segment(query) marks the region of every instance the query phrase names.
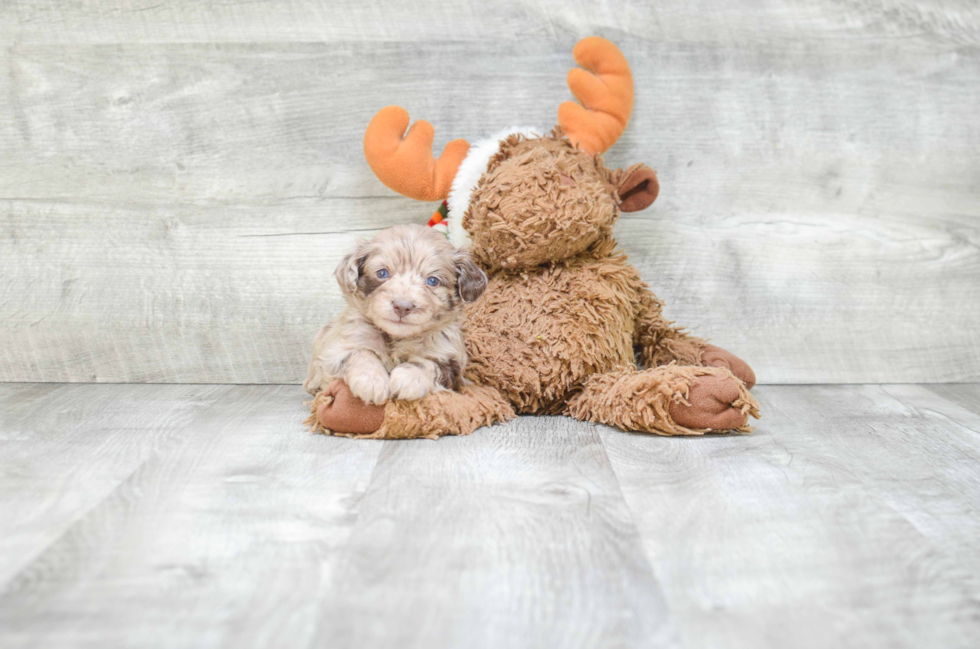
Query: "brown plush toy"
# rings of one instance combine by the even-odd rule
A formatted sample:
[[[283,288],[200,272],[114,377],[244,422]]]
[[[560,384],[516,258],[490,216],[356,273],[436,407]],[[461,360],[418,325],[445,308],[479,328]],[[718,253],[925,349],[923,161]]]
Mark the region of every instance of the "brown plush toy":
[[[464,329],[469,360],[465,376],[473,383],[459,392],[437,392],[418,402],[390,401],[383,406],[369,406],[353,397],[343,383],[336,382],[314,399],[312,421],[328,433],[377,438],[434,437],[447,434],[468,434],[477,427],[509,419],[516,413],[560,414],[637,431],[671,435],[730,430],[747,431],[748,415],[758,416],[757,404],[748,391],[756,380],[750,367],[736,356],[691,335],[662,317],[663,303],[654,296],[613,240],[612,228],[620,212],[642,210],[654,202],[660,189],[655,172],[640,163],[623,170],[606,168],[601,156],[624,131],[633,105],[633,81],[627,61],[611,42],[594,36],[578,42],[573,57],[584,69],[571,69],[567,85],[583,105],[567,101],[559,107],[557,128],[542,136],[528,129],[510,129],[471,147],[463,140],[450,141],[438,161],[432,155],[433,128],[419,120],[403,139],[410,117],[395,105],[382,109],[370,122],[363,142],[367,161],[381,181],[396,191],[418,200],[439,200],[448,196],[449,235],[454,244],[469,248],[490,279],[486,293],[467,308]]]

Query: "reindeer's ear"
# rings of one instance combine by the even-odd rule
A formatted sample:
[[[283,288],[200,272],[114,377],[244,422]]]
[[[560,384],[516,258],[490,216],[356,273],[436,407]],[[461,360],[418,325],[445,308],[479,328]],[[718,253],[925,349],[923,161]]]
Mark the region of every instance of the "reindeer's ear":
[[[619,209],[624,212],[632,212],[644,209],[653,203],[659,194],[659,183],[655,171],[642,163],[631,166],[624,170],[613,171],[611,180],[616,188],[620,200]]]
[[[340,262],[335,270],[335,277],[340,287],[345,294],[351,294],[356,291],[358,280],[363,271],[363,267],[369,253],[367,241],[359,240],[354,250],[345,256]]]
[[[482,269],[475,264],[470,253],[464,250],[457,250],[454,259],[457,272],[457,293],[463,302],[472,302],[479,298],[487,288],[488,278]]]

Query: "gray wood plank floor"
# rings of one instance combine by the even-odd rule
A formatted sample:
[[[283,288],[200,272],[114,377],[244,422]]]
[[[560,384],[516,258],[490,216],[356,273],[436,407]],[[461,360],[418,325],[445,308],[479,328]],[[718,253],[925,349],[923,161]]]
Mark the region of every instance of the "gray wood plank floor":
[[[5,647],[224,646],[438,647],[976,647],[980,634],[980,385],[765,386],[756,389],[766,415],[752,435],[682,439],[630,434],[558,417],[524,418],[462,438],[408,442],[357,441],[309,434],[301,426],[304,396],[297,386],[0,384],[0,645]]]

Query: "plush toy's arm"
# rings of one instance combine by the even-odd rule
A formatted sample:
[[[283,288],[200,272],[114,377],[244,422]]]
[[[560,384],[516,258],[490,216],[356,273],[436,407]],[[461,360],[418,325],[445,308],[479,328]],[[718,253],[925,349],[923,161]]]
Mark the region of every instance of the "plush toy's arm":
[[[479,427],[507,421],[516,416],[512,407],[497,390],[487,386],[465,385],[458,391],[444,390],[431,393],[418,401],[390,400],[385,405],[370,405],[353,396],[346,384],[339,380],[333,382],[320,392],[311,404],[311,414],[306,423],[315,431],[350,437],[388,439],[425,438],[433,439],[445,435],[468,435]]]
[[[694,336],[664,318],[662,314],[663,303],[658,299],[643,285],[638,289],[640,306],[634,328],[634,347],[638,350],[640,364],[646,368],[655,368],[675,361],[682,366],[722,367],[728,369],[750,389],[756,384],[756,378],[754,372],[746,362],[728,351],[710,344],[700,338]]]
[[[650,368],[668,364],[675,361],[682,365],[702,366],[701,354],[705,346],[705,341],[686,332],[682,327],[678,327],[663,317],[662,312],[663,303],[644,286],[639,288],[639,307],[634,332],[634,346],[638,349],[639,360],[643,367]]]

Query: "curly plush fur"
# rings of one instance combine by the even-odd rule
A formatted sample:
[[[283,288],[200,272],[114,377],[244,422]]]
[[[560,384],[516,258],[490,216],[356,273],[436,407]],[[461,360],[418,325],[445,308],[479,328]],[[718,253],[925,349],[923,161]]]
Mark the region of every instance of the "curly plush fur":
[[[416,401],[388,401],[384,407],[382,424],[378,429],[370,432],[347,432],[333,431],[322,426],[319,414],[325,405],[329,407],[334,397],[324,392],[319,393],[311,405],[311,416],[304,422],[316,432],[367,439],[397,439],[420,438],[434,439],[448,435],[467,435],[480,427],[510,420],[516,416],[512,408],[500,394],[490,388],[470,385],[462,387],[458,392],[437,392],[424,399]]]
[[[668,434],[697,434],[707,428],[679,425],[670,414],[671,403],[685,403],[691,385],[699,375],[731,375],[729,371],[700,368],[704,341],[674,326],[662,316],[662,302],[653,295],[612,239],[611,229],[619,213],[618,183],[625,174],[605,168],[600,156],[581,152],[557,131],[542,139],[513,136],[503,143],[476,190],[463,222],[472,239],[474,257],[491,275],[486,295],[467,310],[464,332],[470,363],[467,375],[475,382],[497,388],[519,413],[564,414],[628,428]],[[756,404],[742,385],[734,408],[744,415],[757,414]],[[670,370],[634,374],[624,383],[622,368],[635,367],[636,356],[645,368],[672,364]],[[743,416],[738,428],[747,430]]]
[[[691,389],[697,377],[713,376],[729,382],[732,393],[730,408],[738,413],[737,419],[742,421],[736,428],[739,432],[750,432],[745,423],[748,415],[758,416],[758,406],[745,385],[724,368],[693,366],[682,366],[673,364],[645,370],[627,367],[590,377],[585,383],[583,391],[569,401],[566,413],[578,419],[607,423],[627,430],[668,435],[699,435],[717,430],[709,427],[688,427],[677,423],[671,413],[671,407],[676,404],[691,406]]]
[[[464,215],[463,226],[470,236],[473,256],[488,271],[530,268],[584,253],[593,241],[610,233],[617,214],[616,203],[611,193],[610,172],[604,167],[601,156],[585,154],[560,137],[526,139],[523,135],[511,135],[501,146],[471,197],[470,207]]]

